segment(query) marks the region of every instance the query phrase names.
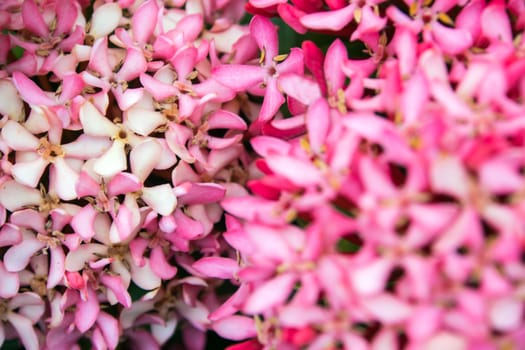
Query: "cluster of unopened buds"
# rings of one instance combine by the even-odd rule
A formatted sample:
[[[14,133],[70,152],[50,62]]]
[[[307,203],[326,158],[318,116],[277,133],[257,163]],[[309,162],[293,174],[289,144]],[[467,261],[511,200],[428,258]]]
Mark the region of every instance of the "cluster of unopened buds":
[[[525,2],[521,0],[179,0],[1,0],[0,11],[0,345],[10,349],[112,349],[349,350],[517,350],[525,348],[525,35]]]

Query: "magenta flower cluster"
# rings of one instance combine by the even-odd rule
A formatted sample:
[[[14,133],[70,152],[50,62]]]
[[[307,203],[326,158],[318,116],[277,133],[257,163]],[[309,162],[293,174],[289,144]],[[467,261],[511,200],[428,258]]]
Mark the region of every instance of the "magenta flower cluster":
[[[228,350],[517,350],[525,348],[525,3],[521,0],[248,0],[2,0],[0,12],[0,344],[17,339],[26,350],[205,348],[211,333],[232,342]],[[283,52],[279,33],[295,30],[302,43]]]

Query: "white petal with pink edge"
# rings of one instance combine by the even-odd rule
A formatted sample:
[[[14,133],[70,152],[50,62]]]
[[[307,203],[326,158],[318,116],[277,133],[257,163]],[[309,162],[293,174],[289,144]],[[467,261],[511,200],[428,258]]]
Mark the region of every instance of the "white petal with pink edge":
[[[18,94],[16,89],[12,82],[6,79],[0,79],[0,96],[2,96],[2,99],[0,99],[0,114],[7,115],[12,121],[19,122],[23,121],[24,115],[24,108],[22,100]]]
[[[16,151],[25,151],[34,150],[38,148],[39,144],[39,139],[26,129],[20,124],[14,121],[8,120],[3,126],[1,131],[1,135],[5,143],[12,149]]]
[[[172,187],[168,184],[163,184],[157,186],[144,188],[142,191],[142,199],[155,211],[161,215],[169,215],[173,212],[177,205],[177,199],[175,195]]]
[[[162,147],[160,143],[153,139],[148,139],[140,143],[135,146],[130,153],[130,161],[131,169],[132,173],[138,177],[141,181],[145,181],[150,174],[153,169],[157,166],[160,157],[163,151]]]
[[[6,252],[3,258],[6,270],[13,272],[18,272],[23,270],[29,263],[31,257],[46,246],[45,243],[35,238],[31,233],[23,234],[23,238],[22,242],[17,245],[10,247]]]
[[[19,287],[19,278],[18,273],[14,272],[10,272],[6,270],[3,263],[0,260],[0,279],[3,283],[0,283],[0,298],[9,298],[14,296],[18,293]]]
[[[8,181],[0,185],[0,203],[9,211],[13,212],[26,206],[36,205],[40,204],[41,199],[41,195],[39,190],[25,186],[13,180]]]
[[[125,143],[119,140],[115,140],[112,145],[100,158],[96,159],[93,165],[93,170],[99,175],[105,177],[111,177],[124,170],[127,168],[127,162],[125,150]]]
[[[83,129],[85,134],[93,136],[106,136],[111,137],[115,135],[119,132],[119,128],[108,119],[90,102],[86,101],[80,108],[79,113],[80,122],[82,123]]]
[[[67,200],[72,200],[77,198],[76,186],[78,182],[79,178],[79,174],[69,166],[65,159],[61,157],[57,157],[51,167],[50,172],[50,187],[57,194],[60,199]]]
[[[118,25],[122,16],[122,11],[118,3],[106,3],[96,9],[92,16],[91,23],[91,29],[90,27],[89,35],[93,36],[95,39],[101,37],[105,36],[111,33]]]

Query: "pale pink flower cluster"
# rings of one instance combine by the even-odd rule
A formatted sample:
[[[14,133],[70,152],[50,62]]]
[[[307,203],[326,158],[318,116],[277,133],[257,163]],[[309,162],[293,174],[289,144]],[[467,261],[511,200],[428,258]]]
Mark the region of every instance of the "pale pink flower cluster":
[[[0,2],[0,345],[15,338],[27,349],[157,349],[164,348],[205,349],[209,330],[236,343],[229,350],[267,349],[432,350],[507,350],[525,347],[525,21],[525,4],[520,0],[307,1],[263,0],[117,0],[8,0]],[[325,52],[310,40],[281,53],[278,28],[268,17],[275,15],[301,35],[315,30],[329,45]],[[245,10],[256,14],[245,26]]]
[[[248,29],[237,24],[243,14],[243,3],[238,1],[204,2],[191,0],[168,4],[156,0],[107,2],[46,1],[1,1],[0,8],[1,27],[0,134],[0,247],[0,346],[6,339],[19,338],[25,349],[73,349],[86,342],[94,349],[115,349],[119,343],[143,349],[159,348],[171,338],[179,324],[187,348],[200,348],[210,323],[206,316],[215,305],[210,297],[215,289],[200,275],[194,276],[191,266],[192,256],[221,253],[220,233],[216,225],[223,218],[220,203],[228,188],[244,180],[247,155],[241,142],[247,125],[234,98],[236,93],[209,78],[213,67],[230,58],[234,43],[249,38]]]

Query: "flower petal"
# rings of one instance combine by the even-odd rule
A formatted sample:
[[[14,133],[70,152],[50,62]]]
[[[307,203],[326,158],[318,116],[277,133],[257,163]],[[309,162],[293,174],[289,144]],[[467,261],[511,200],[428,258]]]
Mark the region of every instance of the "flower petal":
[[[126,111],[130,108],[135,104],[141,100],[144,94],[144,88],[131,88],[123,89],[121,85],[116,86],[118,87],[111,89],[114,95],[117,102],[118,106],[122,111]]]
[[[61,157],[57,157],[51,167],[50,172],[50,187],[57,195],[60,199],[67,200],[72,200],[77,198],[76,188],[79,178],[79,174],[69,166],[67,162]]]
[[[151,324],[151,333],[159,344],[163,344],[167,342],[174,334],[178,324],[178,318],[173,316],[164,324]]]
[[[349,279],[355,291],[361,295],[370,295],[378,293],[384,289],[392,267],[392,262],[386,259],[378,259],[371,262],[365,266],[358,268],[349,274]]]
[[[442,331],[432,336],[424,345],[424,350],[439,350],[443,349],[452,350],[464,350],[468,349],[467,341],[462,337],[456,334],[449,332]]]
[[[239,264],[234,260],[229,258],[217,257],[204,257],[192,264],[192,267],[198,272],[202,274],[207,277],[210,277],[224,279],[231,279],[239,268]]]
[[[126,288],[123,284],[122,278],[116,275],[102,274],[99,278],[101,283],[108,287],[115,296],[119,303],[125,307],[130,309],[132,301],[130,295],[127,291]]]
[[[135,227],[133,217],[133,212],[127,205],[123,204],[118,207],[118,213],[114,216],[110,231],[110,239],[112,243],[117,244],[128,239],[131,235]]]
[[[131,81],[137,78],[146,71],[147,67],[147,62],[142,51],[138,49],[133,47],[128,47],[126,57],[123,64],[121,68],[118,72],[116,78],[120,81]]]
[[[408,322],[406,328],[409,336],[417,341],[418,340],[426,339],[436,333],[439,328],[440,324],[441,314],[442,314],[441,310],[436,307],[423,306],[416,309],[412,318]],[[421,322],[422,318],[426,320],[426,322]]]
[[[184,239],[190,240],[191,239],[195,239],[199,237],[204,233],[204,229],[202,223],[192,219],[185,215],[181,210],[182,209],[177,209],[174,214],[177,224],[177,228],[175,232],[179,236]]]
[[[396,297],[386,294],[382,294],[375,297],[367,298],[362,301],[365,308],[375,317],[381,322],[385,324],[391,324],[406,321],[412,313],[412,307],[408,304]]]
[[[513,38],[512,31],[512,27],[507,12],[506,6],[502,3],[496,2],[485,8],[481,16],[481,26],[483,33],[489,40],[498,41],[502,41],[508,43],[512,43]]]
[[[280,155],[270,155],[266,160],[269,168],[274,172],[282,176],[299,186],[309,186],[323,183],[324,181],[322,174],[314,165],[308,162],[288,156]]]
[[[99,175],[105,177],[109,177],[113,176],[127,168],[127,162],[125,150],[125,143],[118,140],[115,140],[109,150],[104,153],[100,158],[96,159],[93,165],[93,170]]]
[[[42,158],[43,157],[39,157],[31,161],[23,162],[19,162],[14,164],[11,169],[11,173],[14,179],[21,184],[29,186],[34,188],[38,185],[39,181],[45,170],[49,162]]]
[[[84,241],[88,241],[95,236],[94,226],[94,222],[98,212],[92,205],[85,205],[81,210],[76,213],[70,223],[70,224],[73,229]]]
[[[49,265],[49,272],[46,285],[46,288],[50,290],[59,284],[63,279],[65,271],[65,255],[62,247],[60,246],[50,247],[51,253],[51,257]]]
[[[290,73],[293,73],[302,75],[304,72],[304,55],[302,49],[298,48],[291,48],[288,56],[285,60],[281,62],[276,65],[275,69],[279,75]]]
[[[35,34],[39,37],[43,38],[47,38],[49,35],[49,30],[40,11],[38,7],[33,0],[28,0],[23,2],[22,7],[22,17],[24,24],[24,28],[30,31]]]
[[[118,3],[106,3],[97,8],[94,12],[91,19],[91,27],[89,33],[92,36],[96,39],[102,37],[104,37],[111,33],[118,25],[122,16],[122,12],[121,8]]]
[[[268,311],[284,302],[290,295],[297,279],[295,275],[291,273],[285,273],[270,280],[257,287],[248,298],[244,304],[243,311],[249,314],[256,314]]]
[[[10,223],[6,223],[1,225],[0,232],[0,247],[10,246],[15,245],[20,243],[22,239],[22,235],[19,227]]]
[[[369,157],[364,157],[360,159],[359,167],[358,171],[363,185],[370,193],[379,197],[381,196],[394,198],[398,192],[392,183],[390,179],[380,167],[380,165]]]
[[[107,255],[108,247],[102,244],[93,243],[89,243],[80,245],[75,251],[71,251],[67,254],[65,262],[65,266],[66,270],[70,272],[74,272],[81,271],[85,266],[88,262],[93,261],[97,259],[101,256]]]
[[[279,4],[277,8],[278,13],[285,23],[289,25],[293,30],[300,34],[305,34],[308,30],[300,23],[300,19],[307,13],[300,9],[286,2],[282,2],[284,3]],[[251,4],[254,1],[250,1]]]
[[[192,326],[202,331],[205,331],[210,322],[208,319],[209,312],[206,306],[201,302],[197,301],[191,306],[185,303],[179,299],[176,304],[177,310],[184,318],[189,321]]]
[[[438,155],[432,163],[430,168],[431,182],[434,191],[455,196],[459,198],[465,198],[468,194],[468,188],[464,185],[469,183],[468,176],[461,162],[457,157],[450,155]]]
[[[473,40],[470,33],[465,30],[447,27],[436,21],[432,22],[432,34],[435,40],[438,45],[445,53],[453,55],[459,54],[463,52],[472,46]]]
[[[61,146],[67,157],[85,160],[98,157],[102,155],[106,150],[110,148],[111,142],[108,138],[104,137],[91,136],[86,134],[82,134],[74,141],[67,144]]]
[[[197,58],[197,49],[191,45],[180,50],[172,57],[169,60],[172,64],[176,72],[180,82],[185,82],[195,66]]]
[[[218,335],[224,338],[237,341],[242,340],[249,338],[255,337],[257,333],[254,319],[250,317],[235,315],[227,317],[213,323],[212,328]]]
[[[338,90],[343,88],[345,81],[346,77],[343,72],[341,68],[343,64],[347,61],[347,52],[346,48],[341,40],[337,39],[330,46],[327,51],[324,63],[324,70],[326,78],[327,85],[329,92],[332,96],[336,96]],[[341,62],[341,64],[334,65],[333,62]]]
[[[246,90],[253,87],[257,84],[263,82],[267,72],[262,68],[258,66],[242,65],[237,65],[234,64],[230,65],[222,65],[215,68],[210,76],[221,84],[234,90],[237,92]]]
[[[351,2],[351,4],[343,8],[336,10],[319,12],[308,14],[304,16],[300,19],[301,24],[306,27],[310,29],[322,29],[335,31],[339,31],[342,29],[352,21],[354,17],[355,4]]]
[[[9,312],[7,315],[7,319],[17,332],[23,345],[26,350],[36,350],[40,349],[40,346],[37,335],[33,327],[33,323],[29,319],[18,314],[14,312]]]
[[[78,330],[82,333],[84,333],[92,327],[95,323],[99,315],[100,311],[100,305],[96,294],[89,285],[87,288],[87,296],[85,300],[81,299],[77,302],[76,306],[75,319],[75,324]]]
[[[191,183],[189,188],[186,193],[178,197],[178,203],[181,205],[204,204],[212,203],[217,202],[223,199],[226,191],[225,188],[218,184],[212,183]]]
[[[417,72],[411,76],[405,85],[405,90],[401,98],[401,110],[404,120],[408,124],[417,123],[423,114],[424,108],[426,108],[429,94],[427,84],[423,76],[420,72]]]
[[[239,311],[239,307],[244,301],[250,293],[250,286],[247,284],[241,284],[239,288],[224,302],[208,316],[209,320],[213,321],[217,321],[225,317],[230,316],[234,314]]]
[[[306,327],[312,324],[321,324],[326,321],[329,316],[329,311],[315,305],[310,306],[306,306],[297,304],[289,304],[284,307],[279,313],[279,320],[284,326],[294,328],[301,328]]]
[[[117,174],[111,179],[107,185],[107,192],[108,196],[112,197],[120,195],[138,191],[142,188],[142,184],[140,180],[133,174],[123,172]]]
[[[264,51],[265,61],[265,66],[270,67],[273,63],[273,58],[278,55],[279,43],[278,39],[277,30],[274,24],[267,18],[262,16],[256,15],[251,21],[249,26],[251,34],[258,46],[261,51]]]
[[[153,139],[148,139],[140,143],[134,147],[130,153],[130,160],[131,170],[134,175],[141,181],[145,181],[150,174],[152,170],[156,167],[159,161],[159,158],[163,150],[161,145]]]
[[[12,212],[27,206],[35,205],[39,205],[41,200],[41,195],[38,189],[31,188],[21,184],[14,180],[10,180],[5,182],[0,185],[0,203],[8,210]]]
[[[78,9],[75,5],[75,3],[68,0],[58,0],[56,3],[56,25],[54,31],[54,36],[60,36],[67,33],[71,32],[78,15]]]
[[[140,83],[144,86],[145,90],[151,94],[156,101],[162,101],[170,97],[178,95],[179,91],[177,88],[170,84],[161,81],[144,73],[140,75]]]
[[[274,117],[285,100],[278,86],[277,79],[273,78],[268,79],[263,102],[257,121],[257,122],[261,123],[265,123]]]
[[[37,137],[36,137],[26,129],[20,124],[12,120],[8,120],[2,128],[1,133],[2,138],[5,143],[12,149],[16,151],[25,151],[34,150],[38,148],[40,143]]]
[[[19,287],[19,277],[17,272],[11,272],[7,271],[2,262],[0,260],[0,278],[2,282],[0,285],[0,298],[10,298],[14,296],[18,293]]]
[[[97,197],[101,189],[99,183],[94,180],[86,171],[81,171],[79,175],[79,180],[76,187],[76,190],[79,197],[83,197],[88,196]]]
[[[112,316],[102,311],[101,310],[96,321],[97,325],[101,331],[104,338],[105,344],[110,349],[114,349],[117,347],[120,335],[120,330],[118,320]]]
[[[93,136],[106,136],[111,137],[115,135],[119,132],[119,128],[103,115],[100,112],[91,102],[87,101],[80,107],[79,113],[79,117],[83,127],[84,133]]]
[[[300,102],[305,105],[309,105],[316,101],[320,97],[322,96],[319,84],[303,76],[295,74],[283,74],[285,75],[280,75],[278,80],[280,88],[289,96],[292,97]]]
[[[165,280],[170,280],[174,278],[177,272],[177,268],[169,264],[161,246],[157,245],[151,250],[150,255],[150,259],[151,267],[155,274],[161,278]]]
[[[262,157],[266,157],[272,154],[277,154],[286,155],[291,148],[291,144],[279,138],[268,136],[257,136],[252,138],[250,142],[255,151]]]
[[[490,308],[490,321],[493,328],[503,332],[507,332],[516,330],[520,327],[524,312],[524,306],[522,302],[516,298],[507,297],[509,298],[502,298],[495,301]]]
[[[262,256],[269,261],[281,263],[293,258],[294,254],[294,250],[289,245],[283,236],[282,230],[264,225],[252,223],[246,225],[245,230],[255,247],[257,247],[257,255]]]
[[[103,78],[110,79],[113,75],[112,68],[110,64],[109,59],[108,44],[107,37],[98,38],[94,43],[91,49],[89,63],[88,68],[91,70],[96,72]],[[90,83],[86,81],[86,83]]]
[[[242,130],[246,130],[247,128],[246,122],[240,117],[236,114],[226,110],[220,109],[214,112],[209,116],[207,121],[209,129],[227,129]]]
[[[158,16],[159,8],[155,0],[150,0],[142,3],[140,7],[136,10],[132,18],[132,25],[133,37],[136,42],[141,43],[147,43],[149,39],[153,33],[156,25]]]
[[[45,243],[35,238],[32,234],[27,234],[29,235],[24,235],[22,242],[20,244],[10,247],[6,252],[3,257],[4,265],[7,271],[14,272],[18,272],[23,270],[29,263],[31,257],[46,246]]]
[[[164,216],[169,215],[174,211],[177,205],[177,199],[175,195],[172,187],[168,184],[163,184],[158,186],[143,188],[142,193],[142,198],[146,204],[159,214]]]
[[[331,124],[330,115],[330,110],[328,104],[325,99],[319,99],[311,105],[306,114],[306,125],[311,148],[314,152],[319,154],[322,150],[323,145],[330,129]]]
[[[0,113],[8,116],[12,120],[17,122],[21,122],[25,119],[23,102],[16,88],[12,81],[5,79],[0,79],[0,95],[2,98],[0,101]],[[18,74],[22,74],[23,73],[13,72]]]
[[[140,135],[145,136],[150,134],[157,128],[163,124],[166,123],[166,119],[160,112],[142,108],[138,107],[132,107],[126,111],[126,126],[131,130]],[[165,89],[159,91],[165,92]]]
[[[153,290],[161,286],[161,278],[155,274],[151,267],[149,260],[145,260],[146,263],[142,266],[137,266],[134,264],[131,265],[131,274],[133,282],[139,287],[144,290]]]

